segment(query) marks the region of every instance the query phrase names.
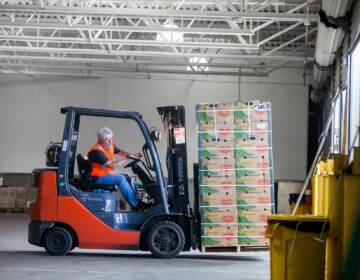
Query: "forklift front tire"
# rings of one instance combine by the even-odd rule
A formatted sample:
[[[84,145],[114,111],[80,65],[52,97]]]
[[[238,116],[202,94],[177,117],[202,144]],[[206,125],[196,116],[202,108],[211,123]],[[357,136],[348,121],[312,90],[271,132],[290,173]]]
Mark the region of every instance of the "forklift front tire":
[[[150,250],[155,257],[164,259],[167,258],[173,258],[180,254],[184,247],[185,243],[185,237],[183,231],[180,226],[173,222],[169,221],[159,221],[152,227],[148,233],[147,240],[149,250]]]
[[[56,226],[48,230],[45,234],[43,242],[45,249],[50,255],[54,255],[59,256],[67,254],[72,248],[73,246],[73,239],[71,233],[66,229],[65,228]]]

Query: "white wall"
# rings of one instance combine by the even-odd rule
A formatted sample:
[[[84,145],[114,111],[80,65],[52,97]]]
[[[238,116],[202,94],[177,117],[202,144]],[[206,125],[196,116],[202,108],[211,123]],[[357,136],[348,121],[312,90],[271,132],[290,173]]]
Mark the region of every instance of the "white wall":
[[[36,167],[44,166],[44,149],[50,141],[59,140],[62,134],[64,117],[59,112],[61,107],[66,105],[140,111],[149,126],[162,127],[156,107],[163,105],[182,105],[186,106],[189,174],[192,176],[192,163],[197,161],[196,148],[197,144],[195,116],[195,105],[200,102],[232,102],[238,99],[239,90],[237,78],[195,77],[193,81],[189,77],[169,76],[153,76],[149,79],[145,77],[127,77],[115,79],[37,79],[21,76],[1,75],[0,83],[0,172],[29,172]],[[269,78],[242,78],[240,92],[242,101],[259,100],[272,102],[273,114],[273,143],[276,179],[303,179],[305,175],[307,130],[307,89],[302,83],[302,71],[288,70],[274,72]],[[116,125],[114,121],[96,120],[91,119],[82,123],[80,138],[81,143],[80,151],[85,152],[95,139],[95,131],[103,125],[108,125],[115,129],[118,145],[131,152],[138,151],[143,142],[135,126]],[[163,141],[158,147],[162,159],[164,158],[165,144]]]

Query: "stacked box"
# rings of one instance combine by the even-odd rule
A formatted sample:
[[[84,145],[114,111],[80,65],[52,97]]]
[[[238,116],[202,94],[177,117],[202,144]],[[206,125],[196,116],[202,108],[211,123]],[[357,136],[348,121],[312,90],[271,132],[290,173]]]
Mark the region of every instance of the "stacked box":
[[[225,186],[219,185],[221,186],[204,186],[200,187],[200,198],[202,202],[202,206],[222,207],[227,206],[236,206],[237,204],[236,197],[237,199],[236,192],[236,187],[234,186]]]
[[[255,245],[258,246],[267,246],[269,243],[267,239],[265,237],[266,224],[264,225],[239,225],[238,230],[238,237],[239,243],[240,245],[249,246]]]
[[[26,189],[23,187],[1,187],[0,190],[0,209],[13,209],[17,208],[18,209],[22,209],[26,208]]]
[[[264,236],[267,215],[271,214],[273,210],[273,182],[274,178],[273,171],[272,150],[271,105],[267,102],[257,102],[243,103],[237,102],[229,104],[201,104],[197,106],[199,166],[200,200],[203,241],[203,246],[258,246],[267,245],[267,241]],[[235,224],[237,228],[237,242],[234,242],[232,234],[223,234],[227,231],[231,232]]]
[[[264,224],[264,226],[267,222],[267,216],[272,214],[272,209],[271,205],[266,204],[264,205],[259,204],[257,205],[250,205],[238,206],[238,221],[239,225],[260,224]]]
[[[204,224],[237,224],[238,214],[237,208],[232,206],[226,206],[222,207],[203,207],[199,210],[201,210],[202,222]]]
[[[217,247],[234,246],[238,246],[238,226],[229,224],[230,225],[208,224],[202,226],[202,242],[204,246],[209,247]]]
[[[199,179],[200,185],[209,186],[235,186],[236,184],[236,174],[235,170],[220,170],[214,171],[204,170],[200,170]]]
[[[234,144],[235,148],[256,148],[269,147],[269,141],[271,138],[271,132],[257,131],[235,131],[234,134]]]

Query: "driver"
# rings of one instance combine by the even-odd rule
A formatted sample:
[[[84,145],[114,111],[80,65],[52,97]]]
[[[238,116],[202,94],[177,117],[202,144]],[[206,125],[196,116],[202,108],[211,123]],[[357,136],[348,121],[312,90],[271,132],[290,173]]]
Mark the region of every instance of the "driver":
[[[139,210],[144,207],[144,203],[137,198],[135,191],[125,178],[125,176],[115,171],[116,166],[124,162],[128,156],[137,157],[142,157],[141,153],[130,154],[125,151],[118,148],[115,144],[113,138],[113,133],[108,127],[102,127],[97,133],[97,143],[88,151],[88,158],[92,165],[90,176],[95,177],[98,184],[111,185],[116,185],[120,190],[126,200],[134,210]],[[117,160],[115,157],[117,155]]]

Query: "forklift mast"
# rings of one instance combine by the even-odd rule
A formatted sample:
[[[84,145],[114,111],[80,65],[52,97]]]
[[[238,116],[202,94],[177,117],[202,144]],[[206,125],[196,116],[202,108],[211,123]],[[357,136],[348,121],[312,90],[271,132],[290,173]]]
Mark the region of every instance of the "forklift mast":
[[[185,108],[182,106],[166,106],[166,107],[157,107],[158,112],[161,116],[165,131],[167,142],[166,163],[168,174],[168,179],[167,183],[169,192],[169,197],[170,207],[173,212],[184,212],[189,210],[188,176],[187,171],[187,159],[186,142],[185,119]]]

